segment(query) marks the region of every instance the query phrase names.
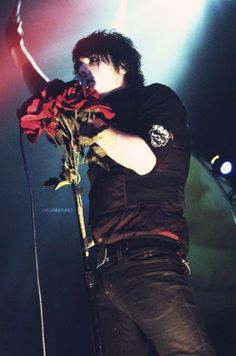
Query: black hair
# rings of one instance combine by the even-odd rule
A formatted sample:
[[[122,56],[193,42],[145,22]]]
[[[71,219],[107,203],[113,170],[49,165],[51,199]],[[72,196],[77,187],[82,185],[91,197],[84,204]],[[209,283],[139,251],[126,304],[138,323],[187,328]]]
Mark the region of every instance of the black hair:
[[[88,57],[92,55],[97,55],[101,61],[108,62],[110,58],[116,70],[121,66],[126,70],[125,79],[126,83],[131,86],[136,85],[144,85],[144,77],[141,68],[141,55],[136,49],[132,41],[120,33],[113,31],[102,30],[93,32],[90,35],[79,40],[74,47],[72,53],[72,58],[74,65],[74,73],[77,75],[80,64],[79,58],[84,57]]]

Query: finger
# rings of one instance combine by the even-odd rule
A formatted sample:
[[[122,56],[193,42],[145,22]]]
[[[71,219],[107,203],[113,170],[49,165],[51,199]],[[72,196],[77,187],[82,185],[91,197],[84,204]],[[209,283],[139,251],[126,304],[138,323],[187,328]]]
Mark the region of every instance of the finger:
[[[16,16],[18,17],[19,16],[20,18],[20,13],[22,2],[21,0],[17,0],[16,3]]]
[[[18,24],[17,31],[22,37],[24,33],[24,31],[23,33],[22,23],[21,19],[19,23]]]
[[[20,17],[20,12],[22,1],[23,0],[17,0],[12,11],[7,23],[5,32],[7,45],[10,50],[13,48],[23,44],[23,36],[22,21]]]

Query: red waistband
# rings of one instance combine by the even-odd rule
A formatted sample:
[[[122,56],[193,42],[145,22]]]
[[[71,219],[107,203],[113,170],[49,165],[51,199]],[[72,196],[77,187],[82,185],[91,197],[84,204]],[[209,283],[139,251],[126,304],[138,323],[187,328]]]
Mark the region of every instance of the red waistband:
[[[169,231],[162,231],[158,233],[158,235],[162,235],[163,236],[168,237],[177,241],[180,240],[179,236],[178,236],[175,234]]]

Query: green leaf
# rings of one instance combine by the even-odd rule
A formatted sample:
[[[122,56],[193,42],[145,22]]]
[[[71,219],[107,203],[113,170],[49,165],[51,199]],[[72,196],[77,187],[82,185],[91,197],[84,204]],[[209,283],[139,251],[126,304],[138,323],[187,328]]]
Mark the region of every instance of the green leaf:
[[[61,188],[66,185],[70,185],[72,183],[70,181],[66,180],[62,181],[60,181],[54,188],[54,190],[57,190]]]

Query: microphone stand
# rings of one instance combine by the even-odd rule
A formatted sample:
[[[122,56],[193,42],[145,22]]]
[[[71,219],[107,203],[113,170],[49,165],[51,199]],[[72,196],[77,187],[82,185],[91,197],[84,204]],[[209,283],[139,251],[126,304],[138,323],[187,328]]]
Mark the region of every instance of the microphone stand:
[[[84,278],[88,296],[90,313],[91,313],[92,335],[94,350],[96,356],[103,356],[103,352],[102,345],[100,329],[96,304],[96,288],[95,271],[91,268],[89,258],[89,248],[93,246],[94,244],[93,240],[89,238],[86,234],[83,211],[83,204],[81,194],[81,187],[77,184],[72,184],[72,190],[74,198],[77,214],[78,224],[80,229],[80,233],[83,249],[83,253],[84,271],[85,275]]]

